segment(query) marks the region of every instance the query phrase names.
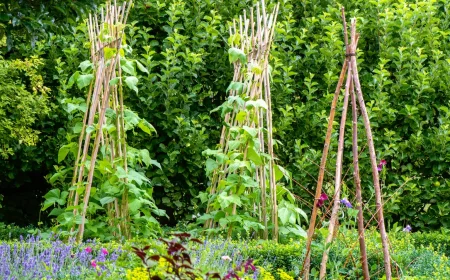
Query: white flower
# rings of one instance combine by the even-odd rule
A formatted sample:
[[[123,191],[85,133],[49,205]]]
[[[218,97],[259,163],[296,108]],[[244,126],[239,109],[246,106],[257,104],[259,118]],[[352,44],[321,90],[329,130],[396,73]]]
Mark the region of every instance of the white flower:
[[[232,261],[232,259],[228,256],[222,256],[222,258],[221,256],[222,260],[227,261]]]

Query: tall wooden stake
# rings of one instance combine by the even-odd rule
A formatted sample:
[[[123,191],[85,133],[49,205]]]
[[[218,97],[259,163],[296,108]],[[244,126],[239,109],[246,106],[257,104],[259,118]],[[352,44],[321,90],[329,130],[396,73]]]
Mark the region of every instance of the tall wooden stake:
[[[325,244],[326,249],[323,254],[320,270],[319,280],[326,278],[326,265],[328,258],[329,247],[328,244],[332,241],[337,223],[337,214],[339,210],[343,152],[344,144],[344,134],[347,110],[350,94],[352,101],[352,131],[354,175],[358,215],[358,229],[361,258],[364,279],[370,279],[367,260],[367,255],[364,237],[364,227],[361,182],[359,172],[358,153],[357,112],[356,97],[358,99],[365,126],[370,157],[375,191],[378,220],[383,248],[386,279],[392,279],[391,272],[389,250],[386,231],[385,230],[383,213],[381,192],[377,167],[377,163],[370,124],[360,85],[356,60],[356,51],[359,34],[356,34],[356,20],[352,18],[351,25],[351,43],[348,44],[346,23],[344,10],[342,7],[342,16],[344,24],[344,35],[346,47],[346,59],[340,76],[331,108],[330,115],[319,174],[315,197],[317,201],[322,193],[322,187],[330,141],[337,100],[344,79],[345,71],[347,71],[347,77],[343,109],[339,135],[335,182],[335,189],[332,212],[329,227],[329,232]],[[309,279],[309,274],[311,254],[311,247],[312,237],[314,233],[317,213],[317,203],[314,203],[306,245],[306,254],[301,273],[304,279]],[[357,92],[355,97],[354,88]]]
[[[383,208],[381,190],[379,182],[379,177],[375,150],[369,117],[366,108],[361,88],[357,66],[356,56],[353,55],[350,62],[352,66],[353,79],[357,97],[359,102],[361,113],[362,114],[368,142],[370,159],[372,168],[372,172],[376,201],[376,207],[378,215],[378,223],[383,250],[386,279],[388,280],[392,279],[391,271],[390,258],[388,239],[385,227],[384,220]],[[351,24],[351,35],[353,41],[356,37],[356,19],[352,19]]]

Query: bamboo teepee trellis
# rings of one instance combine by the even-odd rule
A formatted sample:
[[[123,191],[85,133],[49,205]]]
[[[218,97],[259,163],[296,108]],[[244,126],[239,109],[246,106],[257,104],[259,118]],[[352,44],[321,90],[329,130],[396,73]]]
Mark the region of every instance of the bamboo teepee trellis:
[[[262,237],[267,240],[268,236],[268,213],[269,212],[272,225],[272,236],[273,240],[278,240],[278,224],[277,203],[272,132],[272,117],[271,102],[269,54],[274,34],[279,4],[274,7],[272,13],[267,14],[264,0],[256,5],[256,18],[253,7],[250,10],[250,15],[248,19],[245,9],[237,24],[236,19],[230,29],[231,47],[238,49],[247,56],[247,63],[237,60],[234,64],[234,74],[232,83],[240,83],[244,85],[242,91],[233,89],[230,90],[230,96],[236,96],[241,95],[249,101],[264,100],[268,109],[258,108],[252,108],[255,118],[247,118],[242,122],[238,123],[235,110],[225,116],[225,124],[222,129],[219,146],[226,154],[229,148],[230,127],[238,125],[257,129],[260,145],[258,153],[266,153],[270,156],[267,169],[265,165],[258,166],[254,178],[259,184],[261,195],[259,205],[254,205],[260,221],[264,226]],[[214,173],[210,190],[211,195],[216,193],[219,182],[231,174],[227,169],[227,165],[225,164],[218,168],[225,171]],[[213,220],[206,221],[205,227],[210,228],[215,226]],[[247,153],[247,147],[242,151],[245,159]],[[236,204],[233,204],[233,214],[236,214]],[[267,183],[269,188],[269,202],[267,198]],[[230,227],[228,232],[230,237],[232,228]],[[207,213],[211,210],[208,203]]]
[[[328,235],[325,242],[325,249],[323,253],[320,269],[319,279],[325,279],[326,275],[326,266],[328,259],[329,245],[332,241],[336,230],[338,212],[340,205],[340,193],[342,182],[341,178],[342,174],[342,165],[344,145],[344,135],[349,98],[351,99],[352,107],[352,130],[354,177],[358,214],[357,218],[358,222],[358,231],[360,247],[361,261],[364,279],[370,279],[367,258],[364,234],[363,206],[359,171],[358,154],[358,147],[357,142],[358,138],[357,127],[357,103],[358,101],[365,128],[369,150],[375,192],[376,204],[376,211],[383,250],[386,279],[392,279],[391,271],[389,250],[387,236],[384,221],[382,199],[377,166],[376,156],[369,119],[360,85],[356,57],[357,44],[359,36],[356,32],[356,19],[351,19],[351,40],[349,45],[348,41],[347,28],[344,10],[342,7],[342,14],[344,29],[344,39],[346,47],[346,56],[338,82],[332,103],[323,152],[319,172],[315,197],[317,202],[322,194],[322,187],[329,148],[331,140],[332,128],[338,99],[345,76],[347,71],[347,77],[344,94],[343,107],[340,126],[336,164],[335,187],[333,199],[333,206],[328,230]],[[302,270],[303,279],[309,279],[309,275],[311,255],[311,245],[316,225],[316,220],[318,209],[317,203],[314,203],[311,217],[306,246],[306,254]]]
[[[68,206],[74,206],[73,216],[81,215],[81,220],[78,226],[78,240],[82,240],[85,228],[87,210],[92,188],[95,167],[100,146],[105,148],[105,153],[114,168],[121,166],[127,173],[127,150],[125,138],[124,112],[121,74],[120,57],[125,26],[132,1],[118,5],[114,0],[114,5],[108,2],[105,9],[101,9],[100,16],[94,15],[89,15],[88,25],[89,38],[91,45],[91,60],[94,73],[94,78],[90,85],[86,101],[87,107],[83,121],[83,128],[79,137],[78,151],[73,174],[72,185],[77,187],[71,190],[68,201]],[[128,205],[128,193],[125,189],[121,200],[117,199],[107,204],[108,222],[110,227],[116,227],[121,236],[130,237]],[[102,129],[106,123],[106,109],[114,110],[116,117],[116,130],[110,133]],[[116,78],[118,78],[118,84],[109,83]],[[94,131],[96,131],[93,144],[91,140]]]

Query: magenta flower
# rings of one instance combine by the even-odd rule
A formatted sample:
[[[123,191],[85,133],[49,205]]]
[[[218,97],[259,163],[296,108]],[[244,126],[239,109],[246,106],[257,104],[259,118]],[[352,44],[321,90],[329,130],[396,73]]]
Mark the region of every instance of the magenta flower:
[[[344,197],[341,201],[340,199],[340,203],[343,204],[348,208],[352,208],[352,204],[345,198]]]
[[[328,196],[324,193],[322,193],[318,200],[316,205],[318,206],[316,207],[322,207],[324,205],[324,201],[328,199]]]
[[[108,253],[107,249],[103,248],[102,247],[101,252],[103,255],[107,255]]]
[[[383,159],[384,160],[381,160],[377,167],[377,168],[379,172],[382,171],[383,167],[387,164],[387,161]]]
[[[94,268],[98,267],[97,266],[96,260],[92,260],[91,262],[91,266]]]
[[[246,274],[249,270],[250,268],[253,271],[257,270],[256,269],[256,268],[253,263],[253,259],[249,259],[245,262],[244,267]]]
[[[91,253],[92,252],[92,248],[90,247],[86,247],[85,250],[87,253]]]

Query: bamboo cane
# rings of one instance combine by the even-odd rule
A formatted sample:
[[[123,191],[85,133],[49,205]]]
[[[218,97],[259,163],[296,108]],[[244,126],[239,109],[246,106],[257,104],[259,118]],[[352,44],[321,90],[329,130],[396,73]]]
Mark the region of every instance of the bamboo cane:
[[[377,168],[377,163],[375,151],[369,117],[365,105],[361,88],[357,66],[356,56],[352,55],[350,62],[352,66],[353,78],[357,97],[359,102],[361,114],[362,114],[368,142],[369,146],[369,151],[375,192],[376,202],[376,207],[378,214],[378,222],[383,250],[386,279],[388,280],[392,279],[388,239],[386,232],[384,221],[384,217],[382,203],[381,189],[379,183],[379,176]],[[356,37],[356,19],[352,19],[351,24],[352,39]]]
[[[360,247],[360,251],[361,257],[360,259],[363,271],[364,280],[368,280],[370,279],[365,241],[364,227],[363,206],[360,175],[359,168],[358,143],[358,137],[357,126],[358,122],[357,109],[356,99],[353,87],[354,84],[352,80],[350,91],[352,107],[352,150],[353,154],[354,176],[354,183],[356,191],[356,208],[358,211],[357,221],[358,223],[358,236]]]
[[[349,99],[349,93],[351,81],[351,65],[349,65],[347,73],[347,79],[345,87],[344,101],[340,125],[338,145],[338,149],[336,161],[335,189],[335,191],[333,202],[333,207],[328,230],[328,235],[325,242],[325,246],[326,248],[323,254],[320,270],[319,279],[324,279],[326,272],[326,266],[328,259],[329,246],[327,246],[332,240],[335,233],[335,226],[338,221],[337,219],[340,203],[341,180],[342,172],[342,167],[344,144],[345,126],[346,122]]]

